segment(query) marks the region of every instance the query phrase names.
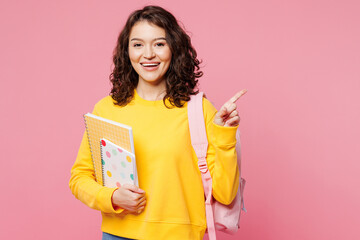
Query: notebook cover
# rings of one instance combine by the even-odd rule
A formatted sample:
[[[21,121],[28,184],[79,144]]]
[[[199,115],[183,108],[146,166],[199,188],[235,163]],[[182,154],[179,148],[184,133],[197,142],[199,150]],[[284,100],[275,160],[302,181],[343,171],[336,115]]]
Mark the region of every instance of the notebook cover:
[[[93,162],[95,174],[96,181],[102,185],[103,185],[102,169],[101,154],[101,149],[99,143],[101,138],[104,138],[121,147],[125,150],[135,155],[133,136],[131,127],[108,119],[106,119],[90,113],[86,113],[88,114],[84,114],[84,119],[89,143]]]
[[[102,161],[102,170],[104,186],[112,188],[115,187],[120,187],[124,184],[130,184],[138,186],[135,156],[121,147],[104,138],[101,138],[100,142]]]

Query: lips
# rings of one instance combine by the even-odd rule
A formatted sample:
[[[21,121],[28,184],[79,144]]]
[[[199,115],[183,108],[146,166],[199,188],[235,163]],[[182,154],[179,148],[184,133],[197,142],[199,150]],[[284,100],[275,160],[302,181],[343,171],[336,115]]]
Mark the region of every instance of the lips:
[[[142,66],[147,67],[155,67],[159,65],[161,63],[157,62],[151,62],[147,63],[140,63]]]
[[[149,71],[153,71],[158,69],[160,64],[160,62],[143,62],[139,64],[143,65],[142,66],[144,70]]]

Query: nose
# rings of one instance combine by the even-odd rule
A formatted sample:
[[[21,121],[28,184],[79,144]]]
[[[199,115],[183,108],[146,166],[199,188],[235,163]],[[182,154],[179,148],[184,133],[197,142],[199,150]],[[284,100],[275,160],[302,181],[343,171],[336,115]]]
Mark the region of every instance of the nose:
[[[155,53],[152,48],[151,46],[147,46],[146,48],[145,46],[144,57],[150,59],[154,57],[155,57]]]

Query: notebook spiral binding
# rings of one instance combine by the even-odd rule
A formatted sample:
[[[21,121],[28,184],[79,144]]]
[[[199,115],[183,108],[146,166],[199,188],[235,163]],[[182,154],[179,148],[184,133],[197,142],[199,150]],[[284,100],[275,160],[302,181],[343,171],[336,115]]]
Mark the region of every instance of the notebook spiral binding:
[[[103,151],[102,147],[102,143],[100,138],[99,144],[100,142],[100,147],[101,161],[102,176],[102,182],[104,187],[105,185],[105,178],[104,173],[103,160],[104,162],[103,156],[102,149]]]
[[[91,141],[89,133],[88,125],[86,115],[85,117],[85,113],[83,116],[85,124],[86,131],[87,133],[87,137],[89,145],[90,150],[92,157],[93,167],[94,165],[95,166],[94,155],[94,153],[91,147]],[[94,167],[95,177],[95,180],[99,183],[103,182],[102,181],[96,177],[97,175],[96,168]],[[102,175],[103,177],[103,173],[102,171]],[[101,148],[101,147],[100,145],[100,150]],[[101,144],[101,140],[100,143]]]

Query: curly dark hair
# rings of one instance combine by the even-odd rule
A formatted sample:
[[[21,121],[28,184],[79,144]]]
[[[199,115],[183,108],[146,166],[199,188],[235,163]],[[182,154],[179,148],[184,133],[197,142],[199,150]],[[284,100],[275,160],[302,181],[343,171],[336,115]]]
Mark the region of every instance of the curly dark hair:
[[[172,54],[172,58],[169,68],[164,76],[166,84],[166,94],[163,99],[164,104],[168,108],[165,101],[168,97],[171,105],[178,107],[182,107],[185,101],[190,101],[190,95],[196,95],[199,91],[194,89],[197,88],[198,80],[203,74],[199,66],[200,62],[197,58],[197,54],[191,43],[191,39],[179,25],[178,21],[172,14],[161,7],[151,5],[135,11],[129,16],[123,29],[120,33],[113,54],[113,59],[114,67],[109,77],[112,84],[112,88],[110,94],[116,102],[115,104],[121,106],[127,105],[134,98],[134,90],[138,83],[138,74],[133,68],[130,61],[128,52],[129,42],[129,37],[132,27],[139,21],[146,21],[164,29],[166,34],[165,38],[168,44]]]

